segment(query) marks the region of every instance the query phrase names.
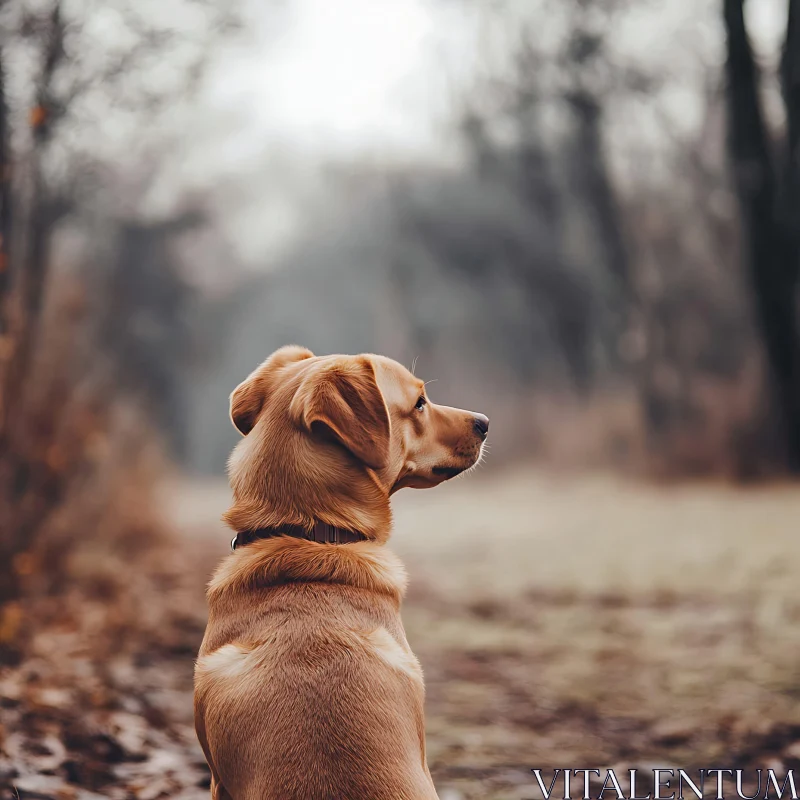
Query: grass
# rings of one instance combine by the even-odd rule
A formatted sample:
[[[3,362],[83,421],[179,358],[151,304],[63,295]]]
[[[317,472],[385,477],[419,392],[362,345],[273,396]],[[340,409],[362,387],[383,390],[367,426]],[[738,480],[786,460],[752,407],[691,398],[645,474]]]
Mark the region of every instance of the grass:
[[[467,478],[433,492],[397,497],[395,548],[404,557],[413,579],[404,615],[409,638],[427,673],[429,760],[438,786],[471,798],[520,798],[538,796],[529,768],[738,765],[797,764],[800,733],[800,597],[797,592],[800,545],[800,492],[791,486],[741,490],[723,485],[647,486],[607,477],[555,477],[530,468]]]

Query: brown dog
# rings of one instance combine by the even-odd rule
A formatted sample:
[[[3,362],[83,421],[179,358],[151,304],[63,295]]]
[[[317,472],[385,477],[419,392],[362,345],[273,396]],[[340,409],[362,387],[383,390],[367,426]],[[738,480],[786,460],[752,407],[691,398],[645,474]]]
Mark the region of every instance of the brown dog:
[[[385,547],[391,528],[390,494],[403,487],[430,488],[478,463],[489,426],[485,416],[429,403],[423,383],[395,361],[376,355],[316,357],[304,348],[289,346],[277,351],[242,383],[231,395],[231,419],[243,436],[228,464],[235,502],[224,518],[237,533],[234,552],[220,566],[209,585],[209,621],[195,670],[195,719],[197,733],[212,772],[211,797],[239,800],[423,800],[437,797],[425,759],[422,672],[408,645],[398,610],[407,580],[401,561]]]

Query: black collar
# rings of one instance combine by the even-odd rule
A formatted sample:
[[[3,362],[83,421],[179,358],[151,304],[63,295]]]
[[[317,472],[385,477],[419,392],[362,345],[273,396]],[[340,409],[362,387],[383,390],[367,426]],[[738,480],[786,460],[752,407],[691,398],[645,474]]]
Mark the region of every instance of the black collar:
[[[361,533],[337,527],[318,520],[311,529],[298,525],[282,525],[278,527],[253,529],[239,532],[231,541],[231,549],[235,550],[260,539],[272,538],[282,536],[304,539],[320,543],[333,544],[344,544],[365,541],[369,538]]]

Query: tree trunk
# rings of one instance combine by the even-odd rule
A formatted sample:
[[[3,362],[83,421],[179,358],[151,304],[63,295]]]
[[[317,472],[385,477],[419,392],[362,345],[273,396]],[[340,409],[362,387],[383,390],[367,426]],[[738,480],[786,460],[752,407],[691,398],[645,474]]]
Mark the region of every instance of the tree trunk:
[[[11,305],[10,300],[12,277],[11,247],[12,235],[12,169],[10,147],[10,127],[9,112],[6,100],[6,76],[3,50],[0,49],[0,437],[3,424],[5,399],[2,390],[4,383],[3,377],[11,357],[12,348],[11,329]]]
[[[6,342],[5,338],[9,329],[7,301],[11,282],[11,263],[10,256],[12,211],[10,137],[8,110],[6,99],[5,82],[6,76],[3,52],[0,48],[0,374],[5,360]]]
[[[790,255],[789,268],[796,286],[800,264],[800,2],[796,0],[789,0],[787,31],[781,65],[781,78],[787,123],[786,171],[783,192],[782,221],[790,238],[790,244],[794,251]]]
[[[569,94],[567,98],[576,120],[575,158],[579,159],[583,185],[596,223],[595,228],[608,274],[614,277],[616,291],[622,307],[627,309],[632,291],[629,253],[624,234],[621,215],[611,175],[602,133],[602,123],[603,109],[598,98],[586,90],[581,89]]]
[[[54,77],[63,55],[64,23],[61,13],[61,0],[56,0],[51,12],[47,32],[43,42],[43,62],[36,89],[36,104],[28,117],[34,138],[26,177],[30,187],[23,210],[16,206],[16,230],[12,231],[12,204],[21,198],[10,181],[10,162],[9,121],[5,104],[0,104],[0,133],[6,133],[0,144],[0,162],[5,166],[0,197],[0,224],[9,226],[3,237],[3,252],[13,245],[13,272],[8,267],[0,273],[0,531],[0,606],[20,595],[20,579],[14,564],[14,557],[24,551],[36,526],[54,507],[54,483],[45,460],[29,446],[23,424],[27,387],[35,352],[48,276],[50,242],[55,208],[45,180],[43,158],[60,112],[53,95]],[[44,500],[28,506],[24,512],[22,502],[25,495],[33,496],[37,491]]]
[[[63,111],[55,100],[53,94],[54,77],[64,54],[65,25],[61,11],[61,0],[56,0],[50,16],[48,33],[44,43],[44,58],[36,94],[36,104],[30,115],[34,145],[31,155],[31,188],[23,254],[24,266],[20,274],[20,307],[21,323],[17,334],[11,375],[17,396],[22,397],[25,383],[35,348],[46,289],[50,258],[50,243],[56,218],[55,207],[45,176],[43,161],[54,127]]]
[[[787,466],[791,472],[800,473],[800,348],[795,291],[797,282],[798,238],[791,224],[788,201],[796,191],[796,165],[788,164],[784,191],[778,196],[778,183],[758,93],[758,73],[744,21],[743,0],[724,0],[724,18],[728,43],[727,63],[728,139],[735,184],[741,208],[745,243],[745,259],[753,291],[755,308],[771,373],[773,396],[782,426]],[[784,67],[790,149],[797,156],[797,71],[798,23],[797,0],[790,0],[790,16]]]

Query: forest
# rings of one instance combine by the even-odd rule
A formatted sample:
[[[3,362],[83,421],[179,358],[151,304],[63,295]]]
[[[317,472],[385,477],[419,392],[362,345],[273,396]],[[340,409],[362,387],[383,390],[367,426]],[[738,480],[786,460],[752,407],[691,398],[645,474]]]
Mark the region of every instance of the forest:
[[[794,558],[800,464],[800,6],[797,0],[710,0],[667,8],[650,0],[415,0],[432,41],[447,41],[459,69],[423,62],[418,97],[435,100],[435,126],[413,116],[414,104],[388,88],[383,99],[415,130],[434,129],[429,146],[395,150],[385,130],[363,147],[334,148],[341,119],[308,133],[317,149],[247,128],[273,114],[266,94],[255,112],[244,91],[289,45],[297,18],[329,13],[312,0],[273,2],[0,0],[0,798],[206,797],[208,775],[191,726],[191,669],[205,621],[204,584],[230,538],[218,522],[227,500],[224,464],[238,437],[227,416],[228,394],[268,353],[290,341],[325,352],[380,352],[418,369],[436,400],[485,411],[492,418],[491,455],[476,481],[493,491],[484,509],[465,483],[397,501],[397,549],[409,564],[408,630],[429,679],[429,761],[442,799],[531,797],[530,767],[554,767],[564,751],[591,764],[651,763],[655,754],[685,759],[800,762],[796,621],[800,616],[788,567]],[[490,560],[436,531],[455,510],[468,531],[500,527]],[[297,107],[323,105],[322,93],[289,86]],[[450,595],[434,588],[433,572],[447,570],[458,552]],[[340,68],[295,45],[316,76]],[[529,542],[529,564],[509,562],[515,535]],[[715,687],[713,699],[697,702],[702,683],[689,662]],[[539,568],[541,546],[564,563]],[[628,687],[623,653],[633,653],[635,678]],[[764,651],[774,635],[783,637],[780,654]],[[657,654],[659,631],[675,646]],[[389,17],[396,0],[375,1]]]

